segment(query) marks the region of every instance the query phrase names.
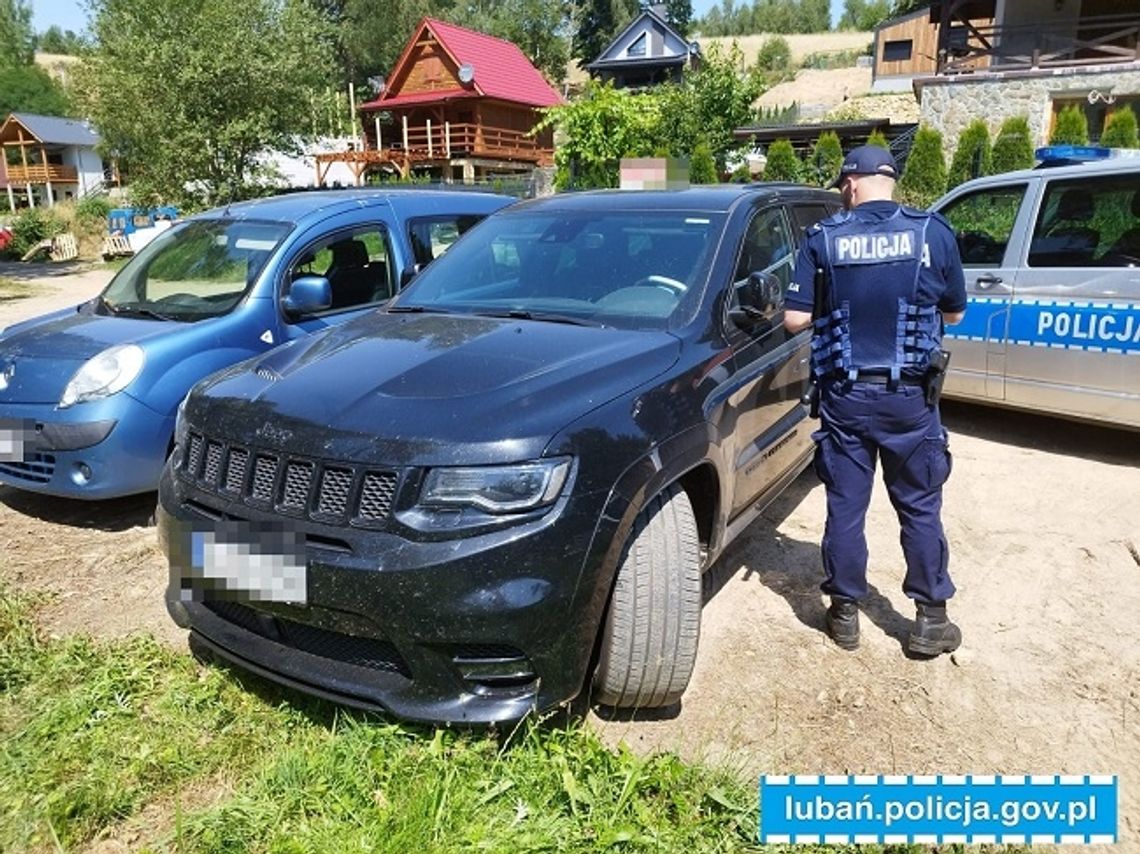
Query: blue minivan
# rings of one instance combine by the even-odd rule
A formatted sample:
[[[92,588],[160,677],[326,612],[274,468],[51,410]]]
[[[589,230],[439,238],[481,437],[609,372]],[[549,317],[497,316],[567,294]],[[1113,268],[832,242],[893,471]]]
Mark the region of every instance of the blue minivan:
[[[320,329],[346,321],[390,299],[401,286],[481,218],[513,202],[514,198],[488,193],[414,189],[363,189],[300,193],[234,204],[198,215],[165,232],[132,258],[96,298],[80,305],[16,324],[0,332],[0,484],[30,491],[86,499],[101,499],[154,490],[172,443],[176,410],[192,384],[217,370]]]

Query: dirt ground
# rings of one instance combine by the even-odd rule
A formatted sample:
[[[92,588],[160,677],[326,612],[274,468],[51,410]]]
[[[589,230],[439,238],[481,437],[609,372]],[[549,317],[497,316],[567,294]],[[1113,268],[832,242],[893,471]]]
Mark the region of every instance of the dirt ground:
[[[894,514],[880,485],[876,490],[868,520],[872,593],[863,613],[863,644],[854,654],[840,651],[824,636],[818,546],[824,515],[823,488],[809,471],[728,552],[709,573],[697,673],[680,708],[663,714],[590,720],[612,744],[623,740],[636,750],[675,749],[688,758],[724,763],[746,773],[1108,773],[1120,775],[1120,843],[1114,851],[1140,851],[1140,443],[1137,434],[950,402],[943,406],[955,467],[946,489],[944,519],[952,551],[951,570],[959,589],[951,611],[964,630],[965,646],[952,657],[916,662],[902,653],[913,610],[901,592],[902,560]],[[147,630],[181,646],[185,637],[168,619],[161,601],[166,571],[147,522],[154,495],[91,505],[0,489],[0,582],[50,595],[41,617],[51,633],[85,632],[111,637]],[[109,275],[97,269],[64,276],[23,276],[39,292],[33,298],[0,302],[0,325],[90,296]],[[18,278],[0,265],[0,277]]]

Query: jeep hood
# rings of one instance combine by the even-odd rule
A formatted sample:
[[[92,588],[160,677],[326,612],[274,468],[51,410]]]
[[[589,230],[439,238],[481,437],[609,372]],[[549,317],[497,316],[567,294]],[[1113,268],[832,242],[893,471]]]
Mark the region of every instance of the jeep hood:
[[[651,381],[675,364],[681,343],[665,331],[628,331],[523,320],[509,320],[459,315],[399,315],[380,312],[282,348],[215,376],[192,397],[189,414],[194,428],[260,446],[278,444],[282,449],[322,457],[404,464],[438,464],[442,454],[457,461],[513,460],[538,455],[557,431],[588,412]]]

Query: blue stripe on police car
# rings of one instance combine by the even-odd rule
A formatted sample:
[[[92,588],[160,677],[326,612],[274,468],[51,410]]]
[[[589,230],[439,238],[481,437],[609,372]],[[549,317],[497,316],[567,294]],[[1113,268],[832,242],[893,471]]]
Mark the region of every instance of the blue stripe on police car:
[[[1006,341],[1016,345],[1115,353],[1140,353],[1140,306],[1108,303],[1043,300],[1015,300],[1011,302],[998,298],[973,297],[969,299],[966,315],[962,322],[946,331],[946,339],[978,341],[1000,340],[1002,329],[993,327],[990,320],[995,311],[1009,307],[1009,320]]]

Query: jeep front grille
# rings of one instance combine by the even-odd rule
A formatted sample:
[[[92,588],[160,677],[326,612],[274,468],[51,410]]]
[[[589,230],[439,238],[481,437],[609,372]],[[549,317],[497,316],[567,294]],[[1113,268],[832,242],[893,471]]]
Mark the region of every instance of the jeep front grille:
[[[390,517],[400,477],[396,471],[326,462],[296,455],[269,452],[190,432],[178,472],[203,490],[232,500],[236,498],[292,515],[308,515],[317,520],[337,524],[378,525]]]

